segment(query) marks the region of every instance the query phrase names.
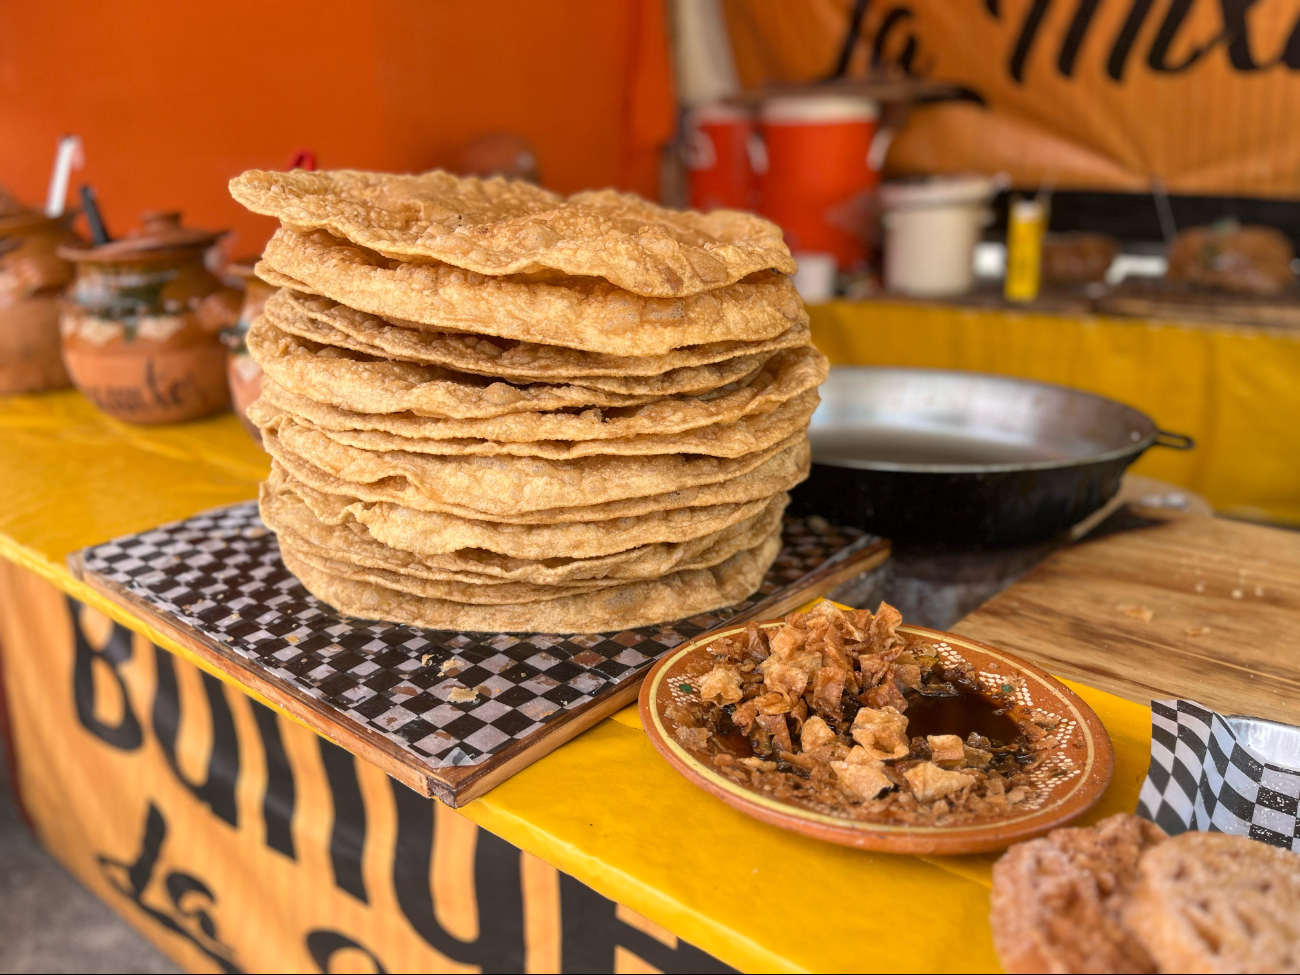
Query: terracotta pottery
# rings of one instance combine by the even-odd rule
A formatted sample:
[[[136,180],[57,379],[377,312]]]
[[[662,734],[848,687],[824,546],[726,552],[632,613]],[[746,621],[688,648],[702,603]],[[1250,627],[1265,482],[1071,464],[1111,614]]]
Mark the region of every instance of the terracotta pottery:
[[[70,227],[75,212],[56,219],[21,207],[0,189],[0,395],[37,392],[69,385],[69,379],[60,355],[59,330],[59,293],[72,278],[72,266],[55,254],[59,246],[78,242]]]
[[[129,423],[150,424],[189,421],[226,408],[230,400],[225,371],[225,351],[219,339],[220,330],[235,321],[240,293],[225,287],[204,265],[204,254],[220,234],[180,227],[179,213],[145,214],[140,230],[120,240],[93,247],[63,248],[58,252],[76,265],[76,278],[61,319],[63,358],[75,385],[103,412]]]
[[[1011,695],[1024,714],[1042,712],[1056,719],[1054,743],[1033,773],[1035,786],[1027,801],[987,820],[950,826],[917,826],[882,823],[836,815],[833,810],[783,800],[719,774],[706,747],[683,744],[673,716],[693,687],[684,665],[689,653],[729,635],[743,634],[746,624],[714,631],[687,642],[665,656],[643,681],[639,697],[640,718],[654,748],[691,783],[742,812],[770,824],[818,839],[853,847],[905,854],[963,854],[994,851],[1047,832],[1082,815],[1099,800],[1109,783],[1115,766],[1112,744],[1099,718],[1078,695],[1034,665],[998,649],[952,634],[920,627],[900,626],[898,632],[918,635],[933,645],[948,666],[961,659],[973,665],[983,686],[991,694]],[[783,620],[758,623],[763,628],[781,628]]]
[[[233,409],[245,428],[257,443],[261,443],[260,432],[247,417],[247,409],[261,394],[262,369],[249,355],[246,344],[246,335],[253,321],[260,315],[267,299],[278,290],[256,276],[254,269],[259,258],[253,257],[230,262],[229,271],[241,279],[244,285],[244,297],[238,321],[220,334],[228,351],[226,369]]]

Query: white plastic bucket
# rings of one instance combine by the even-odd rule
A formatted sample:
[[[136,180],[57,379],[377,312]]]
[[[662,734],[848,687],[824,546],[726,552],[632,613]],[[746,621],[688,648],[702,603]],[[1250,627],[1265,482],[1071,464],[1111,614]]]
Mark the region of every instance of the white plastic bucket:
[[[997,187],[992,180],[981,177],[950,177],[917,182],[886,183],[880,191],[885,243],[884,264],[885,288],[891,292],[920,297],[945,297],[967,293],[974,284],[973,255],[975,245],[991,218],[988,205]]]
[[[800,252],[793,253],[797,263],[797,269],[793,276],[793,283],[802,300],[806,303],[811,304],[826,302],[834,298],[838,266],[835,255],[822,252]]]

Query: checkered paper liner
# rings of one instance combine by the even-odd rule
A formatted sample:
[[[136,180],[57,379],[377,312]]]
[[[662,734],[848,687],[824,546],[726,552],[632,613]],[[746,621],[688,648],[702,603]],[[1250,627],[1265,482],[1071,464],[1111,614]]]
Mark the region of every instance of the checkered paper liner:
[[[1216,831],[1242,835],[1300,853],[1300,818],[1296,812],[1300,790],[1300,773],[1262,761],[1243,746],[1225,717],[1191,700],[1152,701],[1151,765],[1140,794],[1137,814],[1155,822],[1171,835],[1190,830]]]
[[[84,550],[83,568],[117,584],[145,602],[263,669],[268,679],[281,681],[332,706],[340,718],[380,734],[430,768],[474,765],[540,730],[545,725],[643,675],[660,656],[684,641],[743,614],[761,615],[763,602],[819,567],[848,557],[876,540],[856,529],[828,526],[822,519],[786,519],[782,551],[756,594],[732,607],[670,623],[602,635],[528,634],[467,634],[345,617],[308,593],[283,564],[275,537],[261,523],[256,503],[247,501]],[[454,689],[478,691],[472,702],[451,701]]]

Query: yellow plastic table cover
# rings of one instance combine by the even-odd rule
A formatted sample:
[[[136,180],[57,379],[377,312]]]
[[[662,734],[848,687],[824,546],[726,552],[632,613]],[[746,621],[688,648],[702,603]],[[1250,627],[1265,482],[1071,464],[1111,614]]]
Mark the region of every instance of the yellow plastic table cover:
[[[642,731],[634,708],[628,708],[542,759],[460,811],[468,818],[735,967],[748,971],[996,971],[987,919],[991,856],[914,858],[850,850],[795,835],[747,818],[689,784],[659,758]],[[64,567],[65,556],[81,547],[253,496],[268,463],[231,415],[172,427],[134,428],[103,417],[72,391],[0,400],[0,482],[7,488],[0,512],[0,554],[38,573],[73,595],[195,663],[201,662],[76,580]],[[1109,728],[1118,760],[1112,785],[1089,819],[1134,808],[1149,756],[1149,709],[1086,687],[1075,686]]]

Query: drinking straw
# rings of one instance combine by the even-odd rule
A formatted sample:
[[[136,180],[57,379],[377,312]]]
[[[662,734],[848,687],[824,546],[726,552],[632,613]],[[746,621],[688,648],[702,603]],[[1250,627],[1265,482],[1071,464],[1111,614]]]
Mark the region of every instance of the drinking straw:
[[[96,193],[93,187],[89,185],[82,185],[80,189],[80,194],[87,221],[89,225],[93,243],[97,245],[108,243],[111,239],[107,231],[98,206]]]
[[[84,153],[82,141],[77,134],[69,134],[61,137],[57,145],[56,155],[48,190],[45,212],[47,217],[57,218],[62,216],[65,209],[70,173],[73,168],[80,169],[84,166]]]

